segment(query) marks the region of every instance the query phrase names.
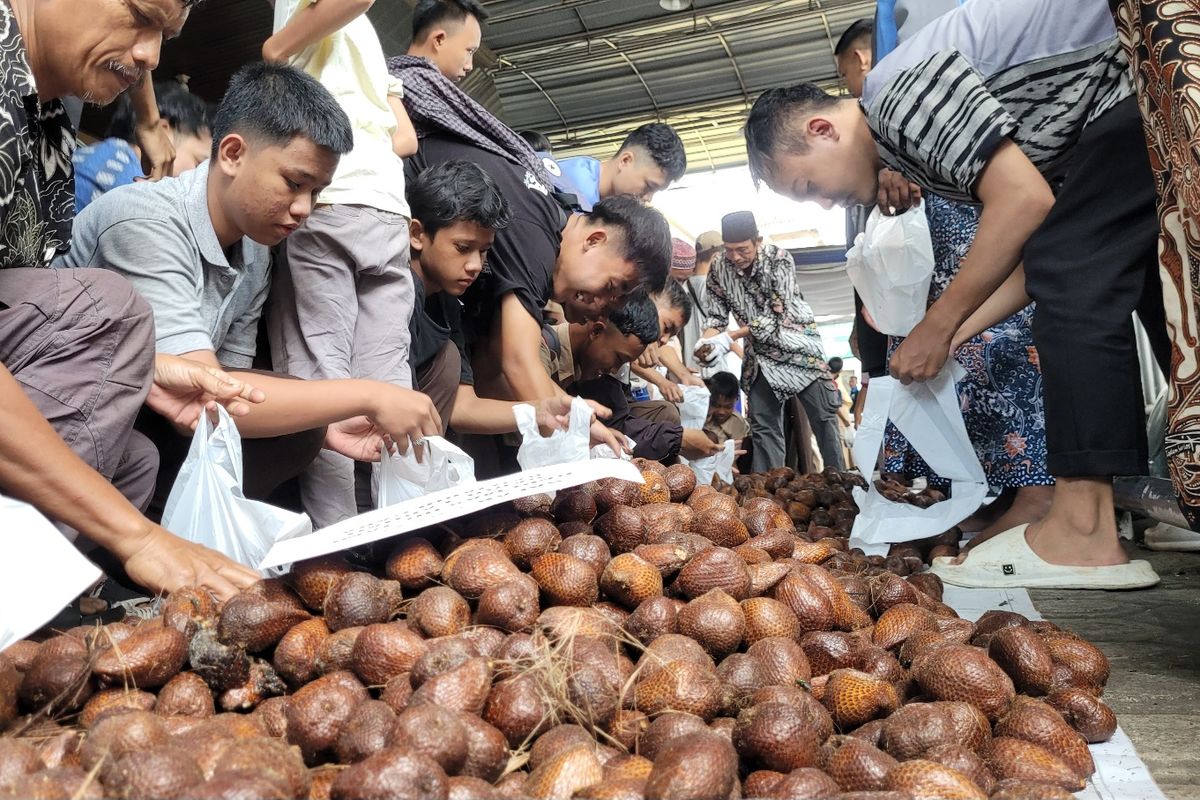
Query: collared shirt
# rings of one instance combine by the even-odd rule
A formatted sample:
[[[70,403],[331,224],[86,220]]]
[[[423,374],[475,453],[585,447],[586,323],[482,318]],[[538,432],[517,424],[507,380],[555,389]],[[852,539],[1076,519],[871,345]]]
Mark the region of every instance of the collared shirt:
[[[0,2],[0,131],[0,267],[43,267],[69,246],[75,199],[71,156],[76,143],[75,133],[63,104],[57,100],[39,103],[36,84],[15,15],[6,2]]]
[[[721,444],[730,439],[739,440],[746,438],[750,432],[748,424],[742,416],[734,413],[725,422],[718,424],[712,421],[711,417],[706,420],[703,427],[703,432],[716,443]]]
[[[788,252],[772,244],[762,244],[755,261],[745,272],[735,269],[724,252],[715,258],[707,278],[704,302],[705,327],[725,331],[731,312],[739,325],[750,328],[750,335],[745,341],[746,356],[741,386],[748,392],[760,369],[778,398],[785,399],[799,392],[828,371],[821,338],[812,311],[795,285],[795,262]]]
[[[1128,65],[1121,50],[1108,4],[1095,0],[973,0],[931,21],[876,64],[866,78],[861,104],[884,161],[927,190],[956,201],[978,202],[974,192],[981,173],[998,146],[1010,138],[1050,182],[1062,176],[1084,128],[1133,93]]]
[[[392,137],[398,122],[388,102],[388,95],[402,97],[401,80],[390,76],[379,39],[366,15],[360,15],[335,32],[309,46],[292,57],[289,63],[319,80],[337,100],[350,119],[354,142],[352,151],[342,155],[332,182],[320,195],[319,202],[325,204],[361,205],[407,216],[410,212],[405,196],[403,162],[392,149]],[[320,0],[276,0],[273,29],[276,33],[299,13]]]
[[[111,269],[127,277],[149,303],[155,315],[157,351],[178,355],[199,350],[213,350],[222,366],[249,367],[255,354],[258,324],[269,286],[271,260],[268,248],[245,237],[227,249],[221,248],[207,207],[209,161],[178,177],[128,185],[106,193],[77,217],[71,251],[54,263],[59,267],[94,267]]]

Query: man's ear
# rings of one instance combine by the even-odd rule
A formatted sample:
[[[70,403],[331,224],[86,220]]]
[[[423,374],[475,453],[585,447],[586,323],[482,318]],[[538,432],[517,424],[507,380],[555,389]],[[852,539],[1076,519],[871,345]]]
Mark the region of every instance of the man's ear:
[[[587,250],[606,244],[608,238],[606,230],[601,227],[588,233],[584,241],[584,249]]]
[[[637,154],[630,148],[619,153],[617,157],[617,164],[621,169],[631,167],[636,160]]]
[[[596,320],[586,323],[588,326],[588,338],[593,341],[600,338],[604,334],[607,329],[607,323],[602,320]]]
[[[448,37],[447,33],[444,29],[440,29],[431,34],[428,40],[435,52],[441,48],[445,43]]]
[[[809,118],[805,126],[806,137],[810,137],[832,141],[838,141],[840,134],[833,121],[827,117],[817,116]]]
[[[872,67],[872,52],[868,49],[855,49],[855,55],[864,74],[870,71]]]
[[[232,133],[225,136],[220,142],[217,149],[217,160],[219,169],[228,177],[234,177],[242,167],[245,162],[248,150],[247,142],[240,134]]]

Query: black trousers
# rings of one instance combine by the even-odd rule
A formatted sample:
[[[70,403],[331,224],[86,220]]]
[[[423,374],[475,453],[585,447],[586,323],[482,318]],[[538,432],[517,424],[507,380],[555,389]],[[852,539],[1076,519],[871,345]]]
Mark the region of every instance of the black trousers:
[[[1142,474],[1147,467],[1144,409],[1132,319],[1136,310],[1148,332],[1158,362],[1165,368],[1169,354],[1156,256],[1158,229],[1155,189],[1136,100],[1129,97],[1084,130],[1051,212],[1023,249],[1027,290],[1037,304],[1032,330],[1043,374],[1049,471],[1058,478]]]

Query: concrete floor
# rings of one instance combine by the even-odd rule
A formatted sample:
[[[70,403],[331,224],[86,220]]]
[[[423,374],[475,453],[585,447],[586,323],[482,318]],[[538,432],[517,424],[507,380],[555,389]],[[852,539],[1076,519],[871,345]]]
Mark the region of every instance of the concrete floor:
[[[1112,672],[1104,698],[1116,712],[1120,723],[1166,796],[1175,800],[1200,800],[1200,699],[1200,553],[1157,553],[1132,544],[1131,557],[1149,560],[1163,580],[1154,590],[1124,592],[1031,590],[1033,603],[1044,617],[1076,632],[1100,646],[1111,660]]]

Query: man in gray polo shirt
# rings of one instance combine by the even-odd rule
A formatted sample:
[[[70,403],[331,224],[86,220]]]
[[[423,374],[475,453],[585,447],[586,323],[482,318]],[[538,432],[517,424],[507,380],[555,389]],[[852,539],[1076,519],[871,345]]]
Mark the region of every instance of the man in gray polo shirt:
[[[70,252],[55,265],[104,267],[125,275],[149,303],[156,319],[156,350],[233,370],[249,367],[255,355],[256,334],[270,280],[271,263],[269,249],[302,224],[313,208],[313,199],[329,181],[341,155],[353,146],[348,119],[327,90],[313,78],[289,66],[259,63],[246,66],[235,75],[215,117],[213,159],[181,177],[122,187],[101,197],[77,217]],[[247,496],[263,498],[281,482],[303,470],[323,446],[358,460],[376,460],[385,434],[406,450],[408,441],[441,432],[432,402],[423,394],[382,382],[359,380],[300,381],[282,376],[255,374],[252,381],[268,398],[237,422],[243,442]],[[159,415],[144,412],[138,426],[158,445],[162,459],[155,505],[164,501],[187,449],[187,440]]]

